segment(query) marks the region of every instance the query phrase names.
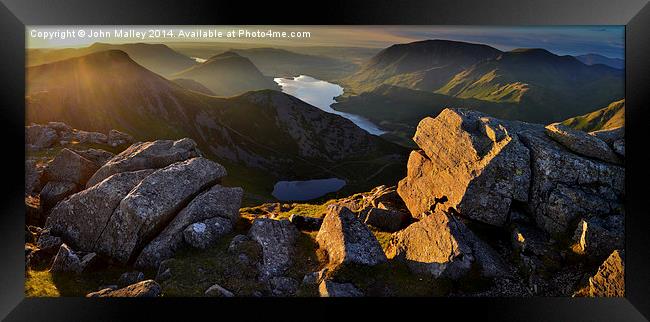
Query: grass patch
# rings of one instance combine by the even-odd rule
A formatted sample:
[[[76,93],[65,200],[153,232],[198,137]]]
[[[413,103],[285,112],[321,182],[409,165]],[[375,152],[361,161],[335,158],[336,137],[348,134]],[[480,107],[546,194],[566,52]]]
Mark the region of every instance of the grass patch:
[[[57,297],[61,296],[82,297],[91,292],[97,291],[101,286],[116,284],[121,274],[129,270],[123,267],[110,267],[103,270],[80,274],[68,273],[52,273],[47,270],[38,271],[32,270],[27,270],[25,281],[25,297]],[[146,278],[152,278],[150,271],[145,273]]]

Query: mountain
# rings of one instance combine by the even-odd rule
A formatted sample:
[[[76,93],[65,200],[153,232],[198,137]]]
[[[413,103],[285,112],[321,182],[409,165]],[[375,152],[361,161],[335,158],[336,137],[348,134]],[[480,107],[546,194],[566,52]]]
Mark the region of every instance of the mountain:
[[[160,75],[165,76],[184,70],[196,64],[194,60],[175,51],[163,44],[151,44],[141,43],[119,44],[95,43],[89,47],[79,48],[51,49],[28,49],[27,54],[27,66],[33,66],[58,61],[70,58],[83,56],[92,53],[109,50],[120,50],[125,52],[136,62],[140,65]]]
[[[390,132],[381,136],[391,141],[410,147],[415,147],[412,138],[417,125],[424,117],[434,117],[447,107],[459,107],[481,111],[495,116],[507,118],[515,114],[518,108],[516,104],[508,103],[498,103],[469,98],[470,99],[459,98],[440,94],[384,84],[370,91],[354,96],[340,97],[332,107],[337,110],[362,116],[381,126],[381,128]]]
[[[421,90],[433,91],[439,88],[449,81],[453,76],[478,62],[497,57],[501,54],[501,51],[486,45],[444,40],[427,40],[409,43],[393,45],[381,51],[363,66],[360,71],[342,80],[350,94],[359,94],[373,89],[383,84],[387,84]]]
[[[449,82],[435,92],[462,98],[475,98],[495,102],[518,103],[521,107],[518,118],[523,121],[548,123],[592,111],[595,106],[599,106],[623,98],[623,71],[602,65],[587,66],[571,56],[559,56],[542,49],[517,49],[504,53],[497,58],[480,62],[454,76]]]
[[[265,89],[281,89],[271,78],[264,76],[250,60],[232,51],[228,51],[212,57],[203,63],[191,67],[181,72],[174,74],[173,77],[190,79],[201,83],[217,95],[222,96],[231,96],[241,94],[247,91]]]
[[[616,128],[624,126],[625,120],[625,100],[622,100],[614,102],[605,107],[590,113],[565,120],[561,123],[576,129],[588,132]]]
[[[296,53],[288,50],[272,48],[253,48],[251,49],[244,49],[232,50],[236,53],[251,60],[260,70],[264,75],[271,75],[275,77],[291,77],[303,74],[329,81],[341,78],[350,74],[357,70],[358,66],[355,64],[346,62],[339,59],[321,56]]]
[[[346,180],[350,189],[363,188],[383,180],[395,180],[401,173],[403,165],[398,159],[405,151],[397,146],[364,131],[345,118],[325,112],[298,99],[277,91],[263,90],[228,98],[211,96],[186,89],[140,66],[122,51],[111,50],[27,68],[26,123],[45,123],[51,121],[62,121],[75,128],[105,133],[112,128],[131,134],[138,140],[193,138],[209,156],[229,165],[228,169],[236,180],[249,180],[243,185],[253,191],[269,192],[277,178],[298,179],[302,178],[337,177]]]
[[[196,81],[189,79],[179,78],[177,79],[173,79],[172,81],[177,84],[187,89],[208,95],[215,95],[213,92],[202,84]]]
[[[586,54],[584,55],[574,56],[586,65],[590,65],[601,64],[618,69],[625,69],[625,60],[623,59],[606,57],[598,54]]]

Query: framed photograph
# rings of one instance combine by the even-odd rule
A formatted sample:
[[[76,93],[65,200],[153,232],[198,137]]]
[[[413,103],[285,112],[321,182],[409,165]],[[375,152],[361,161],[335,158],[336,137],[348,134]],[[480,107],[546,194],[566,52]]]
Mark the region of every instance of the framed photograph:
[[[649,178],[645,157],[648,110],[650,6],[644,1],[547,2],[521,1],[392,2],[274,3],[193,2],[25,1],[3,0],[1,11],[5,170],[2,234],[1,314],[7,321],[194,320],[232,316],[239,319],[296,320],[403,319],[418,316],[466,320],[525,321],[645,321],[650,317],[648,213],[644,195]]]

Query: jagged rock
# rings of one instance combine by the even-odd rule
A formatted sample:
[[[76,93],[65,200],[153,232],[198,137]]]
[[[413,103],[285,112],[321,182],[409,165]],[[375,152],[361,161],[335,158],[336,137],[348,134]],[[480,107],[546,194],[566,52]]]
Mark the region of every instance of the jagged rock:
[[[25,195],[29,196],[35,193],[38,194],[43,186],[42,177],[45,167],[45,165],[34,160],[29,159],[25,161]]]
[[[590,135],[582,131],[576,130],[559,123],[555,123],[546,126],[546,131],[547,135],[570,150],[578,154],[612,163],[621,163],[621,161],[614,153],[607,143],[594,135]]]
[[[62,181],[74,182],[80,186],[84,186],[88,180],[98,168],[98,165],[75,152],[69,149],[65,148],[46,166],[44,173],[44,179],[46,182],[53,181]]]
[[[321,297],[362,297],[363,293],[359,290],[351,283],[337,283],[325,280],[320,283],[319,288],[319,293]]]
[[[153,280],[146,280],[128,286],[123,288],[114,290],[115,289],[108,288],[95,292],[87,294],[86,297],[157,297],[161,295],[162,289],[160,285]]]
[[[76,141],[80,143],[106,144],[107,144],[107,135],[102,133],[96,132],[91,132],[80,130],[72,130],[72,140]]]
[[[618,140],[613,142],[612,146],[614,151],[619,155],[623,157],[625,157],[625,141],[624,139],[620,139]]]
[[[108,134],[107,141],[108,145],[115,147],[121,146],[134,143],[135,142],[132,136],[129,135],[125,133],[113,129],[111,130],[110,130]]]
[[[510,207],[513,201],[527,202],[530,180],[529,151],[507,127],[519,127],[519,124],[497,120],[475,111],[446,109],[435,118],[425,118],[419,123],[414,139],[423,151],[413,151],[409,158],[407,169],[407,177],[399,182],[398,192],[413,216],[417,217],[444,200],[443,209],[454,208],[464,216],[490,224],[500,226],[505,224]]]
[[[529,200],[527,206],[539,227],[554,235],[564,235],[581,218],[594,216],[605,217],[612,215],[621,215],[623,211],[624,182],[625,172],[623,167],[595,160],[582,157],[568,151],[549,138],[532,132],[521,132],[519,135],[531,152],[533,181],[531,185]]]
[[[371,225],[384,231],[394,232],[399,230],[408,220],[409,216],[403,212],[389,209],[376,208],[372,207],[369,211],[365,219],[365,223]],[[379,204],[383,206],[383,203]]]
[[[606,218],[601,218],[595,217],[583,219],[578,223],[578,226],[574,234],[574,241],[579,251],[592,258],[603,258],[616,249],[622,249],[624,246],[624,220],[623,216],[610,216]]]
[[[214,297],[234,297],[234,294],[226,289],[222,287],[218,284],[213,284],[215,285],[210,286],[204,293],[205,296]]]
[[[232,231],[232,225],[229,219],[218,217],[214,217],[209,219],[189,225],[183,232],[184,239],[186,243],[193,247],[203,249],[215,244],[220,238]]]
[[[339,199],[334,203],[347,208],[358,215],[364,221],[368,211],[373,207],[378,207],[382,203],[396,209],[407,209],[401,198],[397,193],[395,186],[388,187],[384,185],[373,188],[370,192],[367,192],[358,194],[348,197]]]
[[[40,149],[48,148],[55,144],[58,140],[58,136],[55,130],[49,127],[43,125],[34,124],[27,126],[26,125],[25,130],[26,144],[29,149],[39,150]]]
[[[351,264],[356,264],[372,266],[386,262],[386,257],[379,243],[368,227],[361,222],[349,209],[338,205],[330,205],[328,209],[322,225],[317,235],[316,240],[321,248],[327,251],[330,264],[334,265]]]
[[[78,191],[78,187],[76,183],[67,181],[49,181],[43,188],[40,194],[40,203],[42,211],[47,212],[52,208],[58,203]]]
[[[252,226],[248,232],[248,236],[262,247],[262,262],[259,266],[260,274],[259,278],[263,281],[270,278],[283,275],[290,266],[294,250],[295,243],[298,233],[297,229],[287,220],[277,220],[262,218],[254,219]]]
[[[151,142],[144,142],[134,144],[110,160],[99,169],[89,180],[86,187],[92,186],[113,174],[122,172],[162,168],[174,163],[187,160],[201,155],[200,151],[196,148],[196,144],[192,139],[185,138],[177,141],[167,140],[158,140]]]
[[[319,230],[321,225],[322,225],[323,219],[321,218],[312,217],[304,216],[296,214],[291,214],[289,221],[296,226],[299,230],[307,230],[312,231]]]
[[[79,150],[75,151],[76,153],[89,160],[96,164],[98,168],[102,166],[109,160],[115,156],[113,153],[103,150],[99,149],[95,149],[89,148],[91,149]]]
[[[52,232],[48,229],[41,229],[40,233],[36,244],[39,249],[46,251],[50,251],[53,253],[57,251],[63,243],[60,237],[54,236],[50,233]]]
[[[201,157],[175,163],[152,173],[144,179],[120,201],[119,206],[113,213],[104,230],[97,241],[97,249],[118,261],[124,263],[129,260],[136,250],[141,249],[151,240],[164,229],[165,225],[187,204],[199,193],[214,184],[226,175],[226,171],[221,165]]]
[[[143,249],[136,262],[136,266],[141,267],[156,267],[163,260],[171,257],[175,254],[176,250],[182,246],[183,240],[183,230],[190,224],[214,217],[227,218],[233,224],[237,221],[244,191],[240,188],[232,188],[215,185],[209,190],[200,194],[195,198],[182,210],[176,216],[159,235],[155,238]]]
[[[117,219],[113,215],[114,211],[119,205],[122,199],[139,183],[154,170],[142,170],[133,172],[125,172],[113,175],[99,184],[75,194],[58,204],[51,212],[46,222],[45,227],[51,230],[52,234],[60,236],[69,244],[78,249],[98,252],[97,245],[103,230],[111,221]]]
[[[59,250],[54,259],[50,272],[55,273],[67,273],[71,272],[76,273],[80,273],[82,270],[81,261],[77,255],[66,244],[62,244],[59,249]]]
[[[584,295],[594,297],[625,297],[625,280],[624,276],[625,271],[624,252],[616,250],[615,249],[599,268],[596,274],[589,279],[589,284]]]
[[[126,272],[120,275],[120,276],[117,283],[118,286],[122,287],[126,286],[140,282],[144,280],[144,275],[142,272],[136,271],[132,271],[130,272]]]
[[[457,218],[440,211],[435,211],[416,223],[412,224],[405,229],[394,234],[392,238],[387,252],[390,257],[406,263],[410,269],[416,273],[432,275],[434,277],[460,278],[469,272],[473,264],[478,265],[482,276],[493,277],[508,275],[507,270],[498,255],[491,247],[481,240]]]
[[[611,146],[614,142],[620,139],[623,139],[625,135],[625,127],[621,126],[613,129],[608,129],[600,130],[589,132],[589,134],[597,137],[605,142]]]
[[[275,296],[287,297],[295,294],[299,286],[299,282],[294,279],[288,277],[282,276],[277,277],[272,277],[269,282],[271,291],[271,293]]]

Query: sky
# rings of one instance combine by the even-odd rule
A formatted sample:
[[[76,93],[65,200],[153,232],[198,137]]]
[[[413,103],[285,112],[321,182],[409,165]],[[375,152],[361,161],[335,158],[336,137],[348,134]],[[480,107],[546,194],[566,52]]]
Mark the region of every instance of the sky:
[[[162,43],[169,42],[224,42],[248,44],[258,44],[262,46],[340,46],[385,48],[391,45],[429,39],[444,39],[486,44],[501,50],[509,50],[517,48],[543,48],[559,55],[576,55],[594,53],[613,58],[624,58],[624,26],[26,26],[27,47],[32,48],[63,47],[78,47],[87,46],[95,42],[121,43],[134,42]],[[264,37],[254,35],[256,31],[269,32],[286,32],[286,37]],[[134,33],[132,37],[118,37],[116,30]],[[290,37],[289,32],[308,32],[309,36]],[[213,32],[211,35],[192,34],[196,31]],[[251,33],[241,35],[240,30]],[[234,35],[228,35],[229,31],[234,31]],[[105,33],[95,34],[98,30]],[[84,35],[78,35],[81,29]]]

